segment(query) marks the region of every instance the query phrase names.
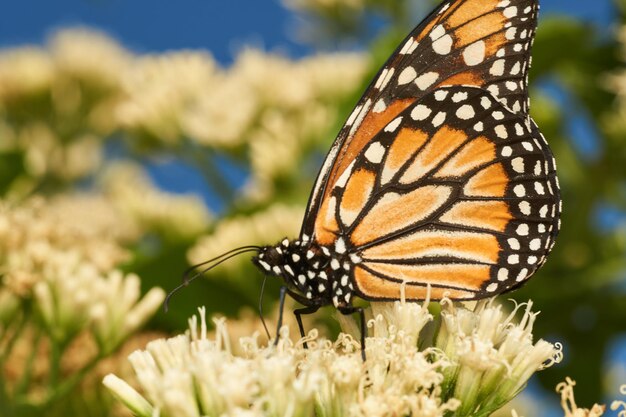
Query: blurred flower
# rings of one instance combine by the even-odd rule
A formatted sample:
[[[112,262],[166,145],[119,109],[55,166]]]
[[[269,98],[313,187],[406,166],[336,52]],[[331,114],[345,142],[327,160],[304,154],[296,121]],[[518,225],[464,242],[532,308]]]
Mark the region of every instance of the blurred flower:
[[[285,237],[294,235],[298,230],[301,224],[304,209],[300,207],[293,207],[280,204],[274,204],[265,210],[257,212],[249,216],[239,216],[223,220],[217,223],[215,230],[209,235],[200,238],[194,246],[188,251],[188,259],[191,264],[196,264],[213,257],[222,254],[225,250],[251,244],[267,244],[275,242]]]
[[[71,29],[57,32],[51,40],[48,49],[18,48],[0,53],[0,133],[6,139],[0,147],[3,152],[15,152],[22,159],[23,173],[11,183],[11,194],[21,198],[43,184],[65,184],[98,174],[104,158],[104,141],[112,137],[121,137],[129,141],[131,150],[146,153],[169,147],[175,149],[184,160],[197,164],[209,163],[216,150],[228,153],[237,160],[249,158],[251,175],[242,195],[248,201],[263,203],[272,195],[277,182],[290,176],[311,153],[322,137],[332,138],[331,128],[337,125],[337,109],[361,82],[368,66],[366,54],[344,53],[322,54],[297,60],[252,49],[243,50],[230,68],[220,68],[207,52],[189,51],[151,55],[133,55],[104,34],[86,29]]]
[[[88,264],[81,264],[79,260],[72,256],[64,257],[60,255],[54,273],[35,284],[34,291],[36,306],[41,315],[45,328],[55,342],[63,345],[86,328],[90,328],[98,345],[100,354],[104,356],[112,352],[131,334],[144,324],[160,306],[165,296],[164,290],[153,287],[140,301],[140,280],[135,274],[129,274],[124,276],[122,272],[115,270],[105,275],[100,273]]]
[[[594,404],[590,409],[580,408],[575,404],[573,387],[575,386],[575,382],[567,376],[565,382],[562,382],[557,385],[556,390],[561,396],[561,405],[564,411],[565,417],[598,417],[604,414],[605,409],[605,405]]]
[[[53,175],[61,179],[68,181],[88,175],[102,162],[102,152],[100,140],[95,136],[88,134],[78,137],[66,144],[62,144],[62,141],[48,125],[41,123],[34,122],[21,128],[18,136],[19,146],[24,152],[25,167],[28,174],[33,177],[43,177],[47,175]]]
[[[140,329],[161,305],[165,297],[165,292],[161,288],[153,287],[141,298],[140,281],[138,276],[134,274],[123,275],[120,271],[113,271],[104,279],[96,281],[94,290],[97,295],[93,299],[89,312],[89,317],[92,321],[92,330],[101,351],[106,354],[114,351],[126,338]]]
[[[178,52],[138,58],[135,63],[124,75],[121,88],[126,98],[120,103],[116,111],[116,117],[123,128],[140,133],[159,143],[174,145],[182,139],[180,120],[185,111],[196,102],[198,95],[211,90],[214,84],[213,79],[216,68],[212,56],[202,52]]]
[[[161,191],[153,185],[148,177],[139,166],[131,163],[119,163],[111,165],[103,176],[102,181],[102,187],[106,196],[117,209],[125,216],[134,221],[144,231],[154,231],[174,240],[189,240],[206,230],[211,221],[211,215],[201,199],[195,195],[177,195]]]
[[[333,135],[329,129],[337,123],[337,104],[358,86],[367,68],[367,60],[364,55],[352,54],[330,54],[313,56],[297,62],[293,62],[278,56],[266,55],[254,50],[247,50],[241,54],[231,71],[234,76],[246,83],[257,98],[260,108],[255,124],[246,136],[251,148],[250,156],[251,160],[252,178],[249,189],[264,189],[271,194],[271,185],[277,178],[284,177],[297,170],[306,153],[314,143],[319,143],[321,137]]]
[[[153,408],[142,396],[123,380],[112,374],[108,374],[103,378],[103,383],[113,394],[115,396],[127,406],[133,415],[142,416],[153,416]]]
[[[254,123],[259,111],[258,99],[248,84],[244,80],[231,73],[222,71],[216,74],[211,84],[203,89],[195,91],[195,100],[188,105],[180,117],[181,131],[202,146],[230,149],[239,146],[247,141],[245,135]]]
[[[60,71],[83,82],[88,86],[99,86],[99,89],[116,89],[120,83],[120,79],[132,63],[133,56],[107,35],[90,28],[70,28],[57,32],[52,38],[50,44],[51,55]]]
[[[57,342],[63,344],[93,323],[95,335],[102,347],[109,351],[143,323],[152,314],[164,297],[162,290],[151,290],[140,303],[139,279],[132,274],[125,277],[114,268],[129,256],[121,244],[137,237],[136,228],[123,219],[111,204],[101,197],[82,195],[59,197],[47,200],[35,198],[17,206],[5,202],[0,205],[0,270],[2,274],[2,286],[3,310],[1,316],[8,314],[15,297],[28,299],[32,297],[49,335]]]
[[[611,404],[610,408],[614,411],[618,411],[617,415],[619,416],[617,417],[626,417],[626,401],[620,400],[614,400]],[[626,396],[626,384],[620,386],[619,391],[621,395]]]
[[[136,372],[143,396],[113,376],[107,376],[104,383],[132,410],[143,417],[155,412],[168,416],[234,415],[246,410],[253,415],[334,416],[443,416],[452,411],[458,416],[470,416],[477,412],[488,415],[516,395],[532,373],[558,360],[560,351],[551,345],[540,354],[536,352],[542,341],[532,344],[532,322],[534,318],[528,307],[519,321],[513,319],[516,311],[506,316],[492,301],[482,302],[473,310],[453,306],[445,300],[441,319],[434,323],[445,335],[446,347],[451,344],[458,347],[446,351],[439,346],[439,337],[431,348],[423,330],[433,319],[427,303],[372,303],[366,343],[367,360],[362,362],[358,338],[343,332],[334,342],[319,337],[315,328],[304,339],[292,343],[287,326],[283,328],[277,345],[260,346],[256,333],[239,341],[243,350],[241,357],[234,354],[225,320],[214,320],[216,326],[215,337],[208,338],[204,310],[200,308],[200,327],[195,316],[190,321],[190,331],[185,335],[150,342],[145,351],[135,351],[129,358]],[[491,344],[497,353],[486,355],[464,345],[470,339],[476,344]],[[354,333],[351,317],[341,321],[343,329]],[[462,377],[471,370],[475,372],[476,380]],[[514,355],[511,345],[520,343]],[[489,379],[497,373],[497,384]],[[485,384],[474,389],[476,384]]]
[[[120,243],[136,237],[131,226],[117,215],[114,208],[100,197],[82,195],[60,197],[48,200],[34,198],[19,205],[4,202],[0,202],[0,271],[3,275],[3,286],[16,295],[27,297],[35,284],[46,277],[55,276],[62,280],[69,279],[62,269],[85,264],[96,273],[108,271],[128,257],[127,251],[121,247]],[[64,265],[66,259],[71,262]]]
[[[24,47],[0,52],[0,102],[4,105],[13,100],[20,99],[24,96],[29,96],[41,94],[49,89],[56,74],[54,63],[48,53],[40,48],[30,47]]]

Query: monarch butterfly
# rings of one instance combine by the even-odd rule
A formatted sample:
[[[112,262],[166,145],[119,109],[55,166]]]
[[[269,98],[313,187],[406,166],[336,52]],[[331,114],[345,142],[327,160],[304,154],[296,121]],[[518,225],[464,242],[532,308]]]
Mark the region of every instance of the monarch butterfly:
[[[314,312],[322,306],[332,304],[343,314],[359,313],[364,331],[363,309],[351,305],[355,296],[368,300],[398,300],[403,287],[407,300],[436,299],[474,300],[509,291],[524,283],[542,265],[553,246],[560,226],[561,203],[554,159],[547,142],[529,114],[528,77],[538,9],[537,0],[445,0],[408,35],[377,74],[340,131],[318,175],[308,203],[298,240],[285,239],[273,246],[239,248],[234,254],[255,250],[253,262],[263,273],[283,278],[285,285],[281,292],[281,312],[286,293],[306,307],[294,310],[302,334],[301,315]]]

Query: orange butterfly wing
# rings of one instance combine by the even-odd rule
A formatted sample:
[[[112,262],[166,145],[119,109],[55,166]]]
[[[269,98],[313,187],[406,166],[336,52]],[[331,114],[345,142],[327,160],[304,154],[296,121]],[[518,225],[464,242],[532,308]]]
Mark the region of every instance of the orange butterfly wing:
[[[530,51],[535,30],[538,7],[536,1],[520,0],[456,0],[444,2],[434,11],[406,38],[379,72],[360,100],[336,139],[319,174],[309,201],[301,234],[305,237],[313,235],[316,213],[328,197],[328,185],[335,183],[346,168],[372,137],[401,112],[416,100],[442,85],[472,85],[485,88],[515,112],[524,112],[528,111],[527,84],[527,75],[530,63]],[[321,243],[330,242],[322,238]]]
[[[509,1],[456,0],[442,4],[406,39],[375,78],[337,138],[322,168],[310,199],[301,234],[303,240],[312,239],[322,246],[333,246],[339,241],[358,263],[350,275],[359,295],[366,299],[398,299],[403,281],[408,299],[424,299],[428,285],[434,298],[476,299],[509,290],[526,281],[545,260],[557,234],[560,200],[554,162],[549,147],[528,115],[527,79],[537,8],[536,1],[513,0]]]

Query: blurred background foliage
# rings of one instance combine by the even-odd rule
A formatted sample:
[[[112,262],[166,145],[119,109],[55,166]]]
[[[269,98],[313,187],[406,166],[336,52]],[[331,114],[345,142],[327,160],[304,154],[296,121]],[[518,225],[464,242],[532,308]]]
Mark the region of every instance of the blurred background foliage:
[[[6,48],[0,52],[0,329],[0,415],[118,415],[99,386],[101,375],[112,370],[123,375],[124,355],[157,335],[180,331],[199,305],[206,305],[209,312],[244,318],[243,329],[259,328],[255,315],[262,279],[245,256],[232,260],[174,296],[169,314],[157,309],[163,295],[154,288],[173,289],[185,268],[243,244],[268,244],[297,234],[312,183],[332,139],[375,72],[410,29],[434,6],[425,0],[283,0],[293,15],[294,37],[313,52],[299,60],[256,48],[242,47],[229,67],[219,63],[208,51],[177,51],[155,54],[135,53],[105,34],[88,28],[58,30],[45,45]],[[530,89],[532,113],[551,145],[557,159],[564,204],[562,233],[546,266],[525,287],[509,296],[523,302],[531,297],[542,312],[534,334],[564,343],[565,363],[540,374],[531,391],[537,400],[567,375],[577,380],[577,401],[584,405],[616,396],[618,384],[626,382],[626,67],[626,29],[622,28],[626,4],[616,0],[609,28],[556,14],[542,17],[534,49]],[[270,279],[263,300],[265,311],[272,311],[280,283]],[[315,317],[319,322],[332,313],[326,310]],[[198,193],[183,193],[193,183]]]

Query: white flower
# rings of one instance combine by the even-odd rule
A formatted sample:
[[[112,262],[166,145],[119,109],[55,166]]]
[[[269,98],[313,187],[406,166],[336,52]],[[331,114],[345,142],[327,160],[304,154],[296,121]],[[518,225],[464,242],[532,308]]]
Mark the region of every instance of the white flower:
[[[124,276],[120,271],[113,271],[105,277],[100,278],[93,283],[94,296],[89,306],[88,316],[92,322],[92,330],[101,351],[105,353],[113,352],[128,336],[134,333],[144,325],[161,305],[165,297],[165,292],[160,288],[152,288],[141,298],[139,277],[134,274],[128,274]]]
[[[101,180],[105,195],[118,210],[129,218],[134,220],[143,230],[152,230],[160,232],[165,236],[174,240],[183,239],[192,239],[207,228],[213,218],[202,200],[197,195],[178,195],[162,191],[153,185],[147,175],[139,166],[129,163],[119,163],[111,166],[106,172]]]
[[[128,69],[132,62],[132,57],[130,53],[122,48],[118,43],[112,40],[109,36],[91,29],[83,28],[74,28],[60,31],[54,34],[50,43],[51,54],[57,66],[62,72],[81,79],[89,85],[96,86],[101,89],[110,88],[115,89],[119,86],[120,78]]]
[[[56,71],[53,62],[46,52],[40,49],[32,47],[25,47],[6,51],[0,54],[0,102],[10,98],[26,95],[32,95],[41,93],[50,88],[52,82],[56,75]]]
[[[445,370],[446,381],[444,385],[454,385],[454,397],[461,401],[461,405],[457,412],[458,416],[469,415],[478,411],[487,413],[499,408],[520,392],[533,373],[561,360],[562,355],[559,344],[553,345],[541,339],[533,343],[532,327],[537,314],[531,312],[532,302],[519,305],[509,314],[504,313],[501,305],[494,304],[492,300],[479,301],[472,310],[457,307],[447,300],[442,301],[442,325],[435,343],[455,365]],[[525,306],[523,314],[519,321],[515,320],[516,313]]]
[[[575,386],[575,382],[571,378],[567,377],[565,381],[558,384],[556,390],[561,396],[561,405],[564,411],[565,417],[599,417],[605,412],[605,405],[594,404],[590,409],[580,408],[575,404],[573,387]]]
[[[214,321],[217,327],[214,338],[207,337],[204,309],[200,309],[200,326],[196,318],[190,320],[190,330],[187,335],[151,342],[146,350],[133,353],[130,359],[148,403],[162,414],[173,417],[185,415],[234,415],[246,410],[254,415],[281,416],[392,416],[405,415],[439,417],[451,412],[458,416],[470,416],[478,412],[488,415],[515,396],[532,372],[542,368],[560,352],[545,341],[532,343],[532,325],[535,317],[528,302],[521,318],[516,321],[515,313],[522,305],[509,314],[491,301],[480,302],[471,310],[444,301],[441,319],[434,322],[426,301],[422,304],[401,302],[373,304],[365,350],[368,360],[361,361],[359,343],[349,334],[341,334],[335,342],[318,337],[314,330],[307,337],[308,349],[304,349],[302,341],[292,342],[285,326],[277,345],[260,346],[255,336],[240,340],[244,348],[242,356],[234,355],[224,319]],[[446,352],[432,345],[423,331],[428,324],[441,327],[439,333],[445,342],[456,347]],[[515,351],[510,343],[521,343]],[[351,327],[351,319],[342,321]]]
[[[188,107],[194,105],[199,95],[211,90],[214,85],[215,63],[210,55],[200,52],[179,52],[138,58],[133,65],[124,75],[121,87],[126,98],[119,104],[115,115],[121,125],[129,130],[148,134],[154,140],[170,145],[179,143],[182,139],[181,130],[181,118]]]

